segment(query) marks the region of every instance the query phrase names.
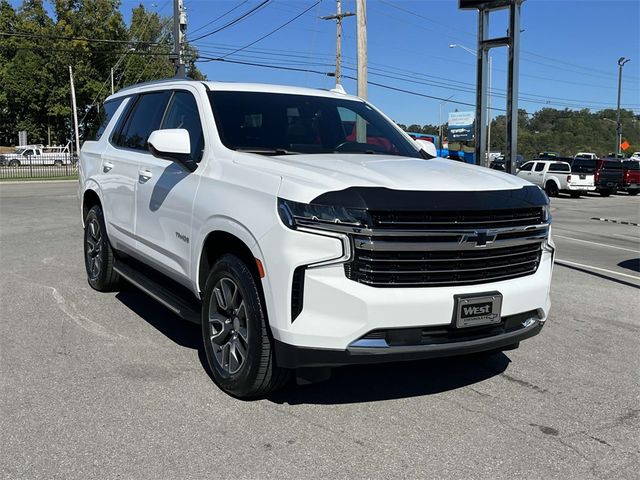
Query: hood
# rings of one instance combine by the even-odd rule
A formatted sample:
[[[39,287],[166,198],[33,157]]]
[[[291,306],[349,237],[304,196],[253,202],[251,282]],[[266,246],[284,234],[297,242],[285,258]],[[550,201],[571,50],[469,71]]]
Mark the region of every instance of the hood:
[[[486,168],[441,158],[427,159],[394,156],[361,154],[326,154],[274,156],[266,156],[254,154],[237,153],[233,161],[249,166],[253,169],[262,170],[282,177],[282,183],[279,194],[280,197],[302,202],[308,202],[326,192],[346,189],[350,187],[381,187],[393,190],[420,191],[487,191],[519,189],[530,183],[516,176]]]

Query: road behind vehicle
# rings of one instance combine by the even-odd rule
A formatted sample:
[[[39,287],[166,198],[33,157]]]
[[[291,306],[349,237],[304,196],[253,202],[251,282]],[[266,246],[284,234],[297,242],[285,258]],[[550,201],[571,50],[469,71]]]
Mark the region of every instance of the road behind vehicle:
[[[621,161],[615,158],[606,158],[597,160],[597,165],[594,177],[594,182],[597,192],[599,192],[601,196],[607,197],[621,189],[623,185],[623,165]]]
[[[556,197],[560,192],[569,193],[572,197],[576,198],[596,189],[593,184],[586,176],[577,175],[573,175],[570,163],[574,159],[561,157],[553,160],[539,159],[526,163],[517,171],[517,176],[525,179],[543,188],[549,197]]]
[[[623,168],[623,180],[621,189],[625,191],[630,195],[637,195],[640,190],[640,157],[636,160],[627,160],[622,162]]]
[[[362,99],[337,92],[271,85],[170,80],[126,88],[105,100],[103,127],[81,149],[80,187],[86,272],[90,286],[100,291],[116,290],[123,279],[143,290],[175,313],[200,325],[206,358],[216,383],[226,392],[242,398],[265,395],[284,385],[293,370],[325,375],[331,366],[398,361],[515,349],[521,341],[540,333],[549,313],[551,280],[554,252],[548,199],[542,190],[517,177],[439,158],[422,149],[383,114]]]

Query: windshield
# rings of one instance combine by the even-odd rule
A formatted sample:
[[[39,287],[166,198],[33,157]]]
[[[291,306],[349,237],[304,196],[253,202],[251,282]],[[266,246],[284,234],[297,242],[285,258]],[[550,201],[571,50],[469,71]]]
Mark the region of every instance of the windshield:
[[[581,159],[575,159],[572,163],[572,171],[576,173],[594,173],[596,169],[597,165],[597,160]]]
[[[380,114],[366,103],[354,100],[303,95],[255,92],[216,91],[209,93],[211,104],[222,143],[229,149],[271,155],[280,155],[301,153],[310,154],[356,153],[381,154],[423,158],[416,146]]]

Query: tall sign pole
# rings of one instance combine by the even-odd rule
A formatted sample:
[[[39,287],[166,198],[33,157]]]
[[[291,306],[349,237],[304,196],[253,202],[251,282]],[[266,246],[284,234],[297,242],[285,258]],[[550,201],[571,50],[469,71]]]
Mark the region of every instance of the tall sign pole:
[[[622,135],[621,112],[621,99],[622,77],[623,68],[626,63],[631,60],[624,57],[620,57],[618,61],[619,70],[618,81],[617,109],[616,132],[616,154],[620,154],[621,152]]]
[[[491,48],[508,46],[507,110],[506,115],[507,129],[506,150],[505,155],[509,173],[516,174],[518,123],[518,94],[520,31],[520,22],[521,6],[524,0],[459,0],[459,9],[478,9],[477,80],[475,142],[475,164],[480,165],[486,165],[489,159],[487,153],[488,138],[487,118],[488,97],[487,93],[488,81],[487,74],[489,52]],[[508,37],[488,38],[489,24],[489,16],[491,12],[509,8],[509,18]]]
[[[326,20],[336,20],[336,66],[335,73],[336,85],[341,84],[341,48],[342,26],[342,20],[343,18],[356,15],[355,13],[350,12],[346,12],[342,13],[341,8],[341,0],[336,0],[337,6],[337,10],[335,15],[324,16],[319,18]]]

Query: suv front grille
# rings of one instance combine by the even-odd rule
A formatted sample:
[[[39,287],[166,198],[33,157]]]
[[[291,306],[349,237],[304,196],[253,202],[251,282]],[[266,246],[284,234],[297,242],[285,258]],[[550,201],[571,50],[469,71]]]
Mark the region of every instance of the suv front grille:
[[[542,243],[548,235],[548,224],[544,223],[541,208],[490,212],[418,212],[400,213],[374,212],[372,216],[374,225],[371,230],[355,233],[352,238],[354,251],[353,260],[345,265],[346,276],[354,281],[376,287],[422,287],[470,285],[515,278],[535,273],[540,262],[542,251]]]

